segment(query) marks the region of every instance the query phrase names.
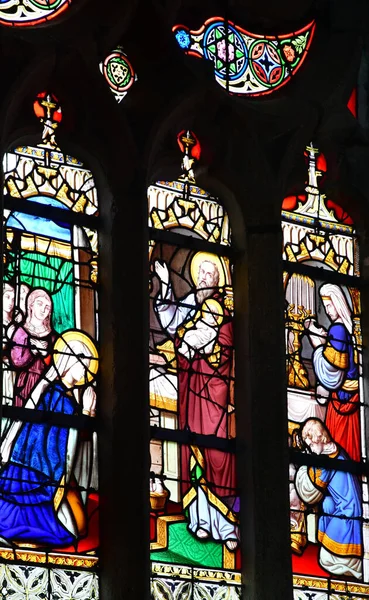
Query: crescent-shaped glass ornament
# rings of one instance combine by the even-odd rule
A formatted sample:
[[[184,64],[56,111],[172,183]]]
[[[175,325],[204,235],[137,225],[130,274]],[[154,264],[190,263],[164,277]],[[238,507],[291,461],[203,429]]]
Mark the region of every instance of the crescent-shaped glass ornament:
[[[214,73],[216,81],[231,94],[255,96],[269,94],[286,84],[301,66],[305,59],[315,31],[315,22],[313,21],[303,28],[290,34],[274,36],[266,36],[253,34],[229,21],[219,17],[214,17],[207,20],[199,30],[191,30],[183,25],[175,25],[172,30],[180,47],[189,55],[199,58],[204,58],[213,62]]]
[[[71,4],[72,0],[0,0],[0,24],[8,26],[36,26],[49,21],[55,18],[64,12]]]

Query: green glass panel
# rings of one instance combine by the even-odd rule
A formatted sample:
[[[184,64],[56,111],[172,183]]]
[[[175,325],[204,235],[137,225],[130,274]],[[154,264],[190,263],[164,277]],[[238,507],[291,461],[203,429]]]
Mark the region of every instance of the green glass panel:
[[[75,327],[74,312],[73,265],[70,261],[57,257],[51,257],[40,253],[30,252],[22,252],[20,259],[20,280],[32,288],[40,287],[46,289],[51,295],[53,303],[53,309],[52,324],[55,330],[59,333]],[[9,280],[14,277],[14,254],[9,256],[9,263],[7,271]]]
[[[151,552],[151,560],[164,562],[216,568],[222,568],[222,545],[208,540],[198,540],[187,531],[187,523],[181,522],[179,523],[173,523],[169,526],[168,533],[169,537],[167,550]]]

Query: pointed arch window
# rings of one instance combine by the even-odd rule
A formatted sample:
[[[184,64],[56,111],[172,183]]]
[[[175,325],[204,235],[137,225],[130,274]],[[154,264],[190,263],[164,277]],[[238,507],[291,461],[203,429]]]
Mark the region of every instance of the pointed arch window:
[[[43,92],[35,99],[34,110],[43,127],[40,144],[19,146],[6,153],[3,160],[4,194],[3,227],[3,307],[1,455],[0,484],[0,579],[9,596],[17,592],[25,598],[35,593],[40,599],[83,597],[98,598],[98,492],[96,410],[97,398],[96,377],[99,365],[97,280],[99,219],[97,193],[92,173],[79,161],[61,150],[56,141],[56,128],[62,117],[61,107],[54,94]]]
[[[364,598],[369,596],[368,545],[368,490],[366,462],[365,404],[363,389],[363,348],[361,327],[360,275],[357,233],[352,218],[342,207],[324,195],[324,177],[327,171],[326,159],[317,147],[310,143],[305,152],[308,170],[308,183],[301,194],[284,198],[282,214],[285,274],[286,359],[288,386],[288,422],[291,451],[290,482],[290,505],[291,543],[293,554],[294,592],[296,599],[324,598],[330,600],[341,597],[339,592]]]
[[[235,434],[232,257],[231,232],[227,213],[219,200],[196,185],[193,168],[200,155],[200,143],[191,131],[182,131],[177,138],[183,155],[182,174],[176,181],[159,181],[148,188],[150,284],[150,390],[151,446],[150,503],[152,592],[155,598],[175,598],[199,593],[219,597],[224,593],[233,598],[240,596],[239,501],[235,472]]]

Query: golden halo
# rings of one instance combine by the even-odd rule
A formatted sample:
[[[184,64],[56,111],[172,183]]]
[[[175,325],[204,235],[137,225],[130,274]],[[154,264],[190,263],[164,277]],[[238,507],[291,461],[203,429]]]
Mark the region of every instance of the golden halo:
[[[94,343],[90,336],[78,330],[69,330],[60,335],[55,342],[53,350],[53,359],[55,367],[56,365],[56,358],[58,354],[64,354],[68,353],[69,345],[71,342],[78,341],[86,345],[91,356],[85,357],[90,360],[90,365],[83,378],[74,384],[78,386],[85,384],[86,380],[91,383],[99,368],[98,352]]]
[[[215,318],[217,323],[217,324],[221,324],[223,320],[223,310],[219,302],[212,298],[207,298],[203,303],[201,307],[202,312],[211,312]]]
[[[225,270],[223,261],[226,259],[221,259],[217,255],[206,252],[197,252],[193,257],[191,261],[190,268],[191,277],[196,287],[198,282],[198,277],[199,267],[202,262],[207,261],[211,262],[217,266],[219,273],[219,280],[218,287],[222,287],[225,283]]]

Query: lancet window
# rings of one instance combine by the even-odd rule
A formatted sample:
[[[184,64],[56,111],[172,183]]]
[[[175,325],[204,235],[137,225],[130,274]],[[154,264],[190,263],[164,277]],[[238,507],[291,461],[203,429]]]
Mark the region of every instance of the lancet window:
[[[296,600],[338,600],[350,596],[364,598],[369,596],[368,542],[368,486],[365,465],[366,458],[365,401],[363,390],[363,350],[361,319],[359,251],[355,224],[343,207],[332,201],[323,193],[327,164],[319,149],[310,143],[305,152],[309,181],[300,194],[285,198],[282,211],[286,334],[286,352],[289,444],[291,448],[290,481],[290,510],[291,540],[294,580],[294,596]]]
[[[54,94],[43,92],[34,101],[34,111],[43,126],[39,144],[19,146],[6,153],[3,159],[4,208],[3,213],[3,293],[2,394],[0,494],[0,583],[9,598],[14,594],[24,598],[98,598],[98,481],[96,415],[98,395],[96,380],[99,365],[97,276],[98,272],[98,200],[93,175],[80,161],[61,150],[56,142],[56,129],[62,117],[61,107]]]
[[[150,398],[151,438],[150,509],[152,592],[154,598],[191,597],[194,593],[206,598],[240,597],[240,573],[239,494],[236,481],[234,443],[235,434],[232,255],[231,234],[228,216],[218,199],[196,185],[193,166],[200,157],[200,143],[191,131],[182,131],[178,136],[178,143],[183,155],[182,172],[177,181],[159,181],[148,188],[150,284]]]

